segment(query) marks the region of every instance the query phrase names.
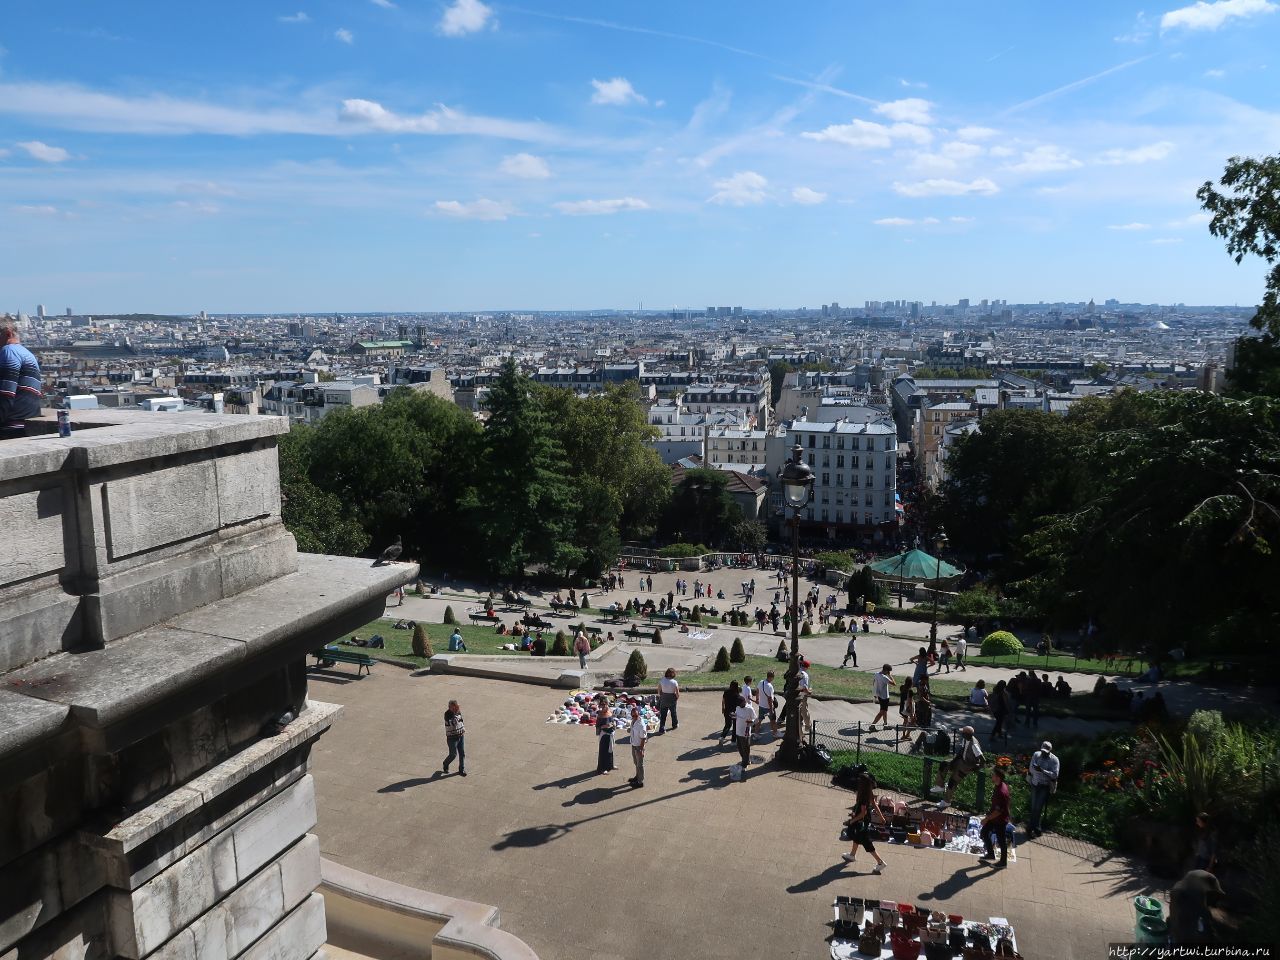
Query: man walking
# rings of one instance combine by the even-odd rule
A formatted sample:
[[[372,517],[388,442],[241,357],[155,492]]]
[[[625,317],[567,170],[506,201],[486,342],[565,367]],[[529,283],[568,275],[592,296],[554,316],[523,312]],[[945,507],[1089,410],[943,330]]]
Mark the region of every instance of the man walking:
[[[645,746],[648,736],[644,721],[641,717],[639,708],[633,707],[631,711],[631,721],[629,738],[635,774],[628,782],[635,788],[640,788],[644,786],[644,758]]]
[[[746,770],[750,760],[750,751],[754,726],[757,718],[753,702],[745,696],[740,696],[738,706],[735,711],[735,736],[741,759],[742,773],[742,779],[746,780]]]
[[[585,670],[587,658],[591,650],[590,640],[583,631],[579,630],[576,635],[574,642],[574,651],[578,657],[581,670]]]
[[[658,682],[659,720],[659,728],[657,732],[660,735],[665,733],[666,719],[669,712],[672,722],[672,731],[678,729],[678,721],[677,706],[680,693],[678,682],[675,678],[676,672],[674,668],[668,667]]]
[[[1053,754],[1051,742],[1045,741],[1038,752],[1032,756],[1029,767],[1029,773],[1031,793],[1031,804],[1028,825],[1028,837],[1038,837],[1042,835],[1041,825],[1049,798],[1056,788],[1060,769],[1060,760]]]
[[[873,695],[879,708],[869,727],[870,732],[875,732],[877,724],[883,722],[887,725],[888,710],[890,705],[889,692],[889,686],[896,686],[896,682],[891,678],[891,665],[885,662],[880,671],[873,676]]]
[[[444,716],[444,722],[448,756],[443,762],[442,773],[448,774],[450,765],[456,757],[459,763],[458,772],[463,778],[467,776],[465,764],[464,723],[458,702],[450,700]]]
[[[810,727],[809,706],[809,699],[811,692],[810,678],[807,671],[810,665],[809,661],[803,660],[796,679],[796,705],[799,712],[801,727],[801,736],[807,738]]]
[[[955,652],[955,663],[957,670],[963,671],[967,671],[966,660],[968,642],[965,633],[962,632],[956,641],[954,650]]]
[[[775,689],[773,681],[775,675],[774,671],[768,671],[765,679],[758,684],[757,693],[758,716],[753,727],[753,733],[758,733],[767,716],[770,722],[772,735],[777,736],[777,727]]]
[[[993,790],[991,807],[981,824],[981,834],[985,849],[985,859],[994,859],[993,839],[998,841],[1000,848],[1000,860],[998,866],[1002,868],[1007,867],[1008,851],[1007,829],[1010,818],[1010,790],[1005,780],[1003,769],[997,768],[992,771]]]
[[[858,666],[856,649],[857,633],[852,633],[849,638],[845,657],[841,664],[841,668],[845,668],[851,659],[854,666]]]

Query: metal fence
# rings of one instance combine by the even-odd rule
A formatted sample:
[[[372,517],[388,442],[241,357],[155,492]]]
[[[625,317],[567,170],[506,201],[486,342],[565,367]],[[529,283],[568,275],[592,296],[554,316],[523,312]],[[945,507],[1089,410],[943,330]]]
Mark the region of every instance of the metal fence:
[[[882,787],[927,798],[941,775],[945,785],[945,769],[953,754],[959,735],[959,727],[950,728],[935,726],[926,731],[914,726],[879,726],[874,729],[860,721],[851,724],[834,721],[814,720],[809,731],[810,744],[822,745],[832,752],[835,770],[846,766],[865,765]],[[953,794],[951,803],[958,808],[977,811],[984,811],[988,793],[988,777],[985,770],[978,770],[963,779]],[[921,736],[939,730],[946,732],[950,741],[950,749],[944,753],[931,752],[921,741]]]

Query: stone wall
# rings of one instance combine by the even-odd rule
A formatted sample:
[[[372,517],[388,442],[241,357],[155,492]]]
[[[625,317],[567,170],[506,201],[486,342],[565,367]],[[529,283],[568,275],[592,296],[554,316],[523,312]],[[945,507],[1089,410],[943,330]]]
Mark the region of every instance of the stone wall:
[[[281,520],[276,438],[288,425],[273,418],[96,411],[71,438],[43,435],[0,445],[0,651],[0,960],[147,958],[308,960],[326,936],[317,840],[308,833],[315,821],[314,790],[307,769],[311,746],[336,718],[340,708],[307,701],[306,654],[380,615],[387,592],[417,576],[415,565],[371,566],[370,561],[300,554]],[[296,717],[279,732],[272,724],[287,710]]]

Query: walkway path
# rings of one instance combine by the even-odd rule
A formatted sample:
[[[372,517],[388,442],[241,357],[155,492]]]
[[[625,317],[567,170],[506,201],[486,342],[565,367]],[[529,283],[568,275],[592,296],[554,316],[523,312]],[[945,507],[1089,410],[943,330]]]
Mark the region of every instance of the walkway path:
[[[503,927],[530,944],[546,960],[611,960],[828,956],[832,898],[844,894],[934,905],[971,917],[1005,916],[1015,925],[1024,956],[1090,960],[1104,954],[1107,942],[1131,939],[1134,895],[1154,888],[1132,863],[1091,848],[1083,859],[1055,847],[1051,838],[1019,846],[1017,862],[1001,872],[974,858],[939,851],[888,848],[886,875],[873,876],[864,861],[853,870],[838,859],[849,848],[836,840],[850,795],[821,784],[822,777],[786,774],[765,762],[744,783],[729,783],[725,771],[735,755],[707,736],[720,725],[714,696],[684,697],[679,730],[650,742],[647,786],[638,792],[624,785],[630,767],[619,749],[620,773],[594,777],[595,738],[589,729],[544,723],[559,695],[539,687],[449,676],[416,676],[382,665],[368,679],[312,684],[311,696],[346,704],[344,716],[312,751],[319,801],[319,834],[325,856],[368,872],[450,895],[495,903],[503,912]],[[449,698],[461,701],[467,724],[469,778],[436,775],[443,752],[442,713]],[[756,747],[763,762],[773,751]]]

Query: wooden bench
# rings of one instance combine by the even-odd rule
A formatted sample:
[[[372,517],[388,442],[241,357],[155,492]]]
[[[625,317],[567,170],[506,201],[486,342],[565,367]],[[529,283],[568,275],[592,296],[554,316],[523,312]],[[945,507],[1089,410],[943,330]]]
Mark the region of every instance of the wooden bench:
[[[496,623],[501,619],[495,614],[491,616],[485,611],[472,611],[467,614],[469,620],[473,622]]]
[[[532,600],[521,596],[503,597],[502,604],[509,609],[529,609],[532,605]]]
[[[632,614],[624,608],[618,609],[606,609],[601,611],[604,618],[613,623],[622,623],[627,622],[631,619]]]
[[[377,661],[365,654],[329,648],[323,648],[314,652],[310,655],[316,659],[316,667],[325,668],[337,663],[345,663],[357,666],[357,677],[360,678],[371,672],[371,667]]]
[[[598,639],[602,636],[602,628],[590,626],[583,624],[572,629],[579,630],[593,638]]]
[[[647,618],[650,622],[661,621],[671,625],[679,623],[679,615],[674,613],[662,612],[651,612],[647,614]]]

